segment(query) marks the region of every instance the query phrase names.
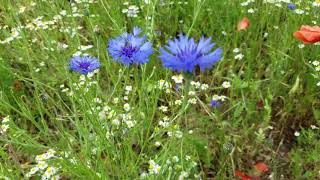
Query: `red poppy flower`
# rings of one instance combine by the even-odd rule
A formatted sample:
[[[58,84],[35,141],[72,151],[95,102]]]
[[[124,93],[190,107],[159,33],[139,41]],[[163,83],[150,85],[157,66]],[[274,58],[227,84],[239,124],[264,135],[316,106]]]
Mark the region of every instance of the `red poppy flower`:
[[[302,26],[301,26],[300,30],[295,32],[293,35],[299,40],[306,44],[314,43],[319,42],[320,42],[320,27],[318,26],[310,26],[304,25]]]
[[[264,173],[268,171],[268,166],[264,163],[260,162],[256,164],[255,167],[256,169],[262,173]]]
[[[243,172],[238,170],[235,171],[235,176],[241,178],[241,180],[259,180],[260,178],[259,177],[251,176],[250,176]]]
[[[252,177],[247,175],[243,172],[236,170],[235,172],[235,176],[241,178],[243,180],[252,180]]]
[[[250,23],[249,19],[246,17],[245,17],[240,21],[239,22],[237,26],[237,31],[239,31],[247,29],[249,27]]]

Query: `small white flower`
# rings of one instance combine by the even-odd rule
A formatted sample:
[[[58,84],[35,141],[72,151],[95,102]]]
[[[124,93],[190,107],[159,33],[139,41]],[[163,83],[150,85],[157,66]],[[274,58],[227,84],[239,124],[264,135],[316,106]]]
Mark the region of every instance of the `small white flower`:
[[[145,172],[144,172],[140,174],[140,178],[143,179],[144,179],[149,175]]]
[[[314,1],[312,4],[312,6],[316,7],[320,7],[320,2],[318,1]],[[320,172],[320,171],[319,170],[319,172]]]
[[[180,84],[184,83],[183,82],[183,78],[184,79],[181,73],[180,75],[178,75],[172,76],[172,80],[173,79],[175,83]]]
[[[216,95],[213,95],[212,100],[216,101],[219,100],[220,100],[220,96]]]
[[[27,177],[31,177],[33,175],[40,170],[39,169],[36,165],[36,167],[31,168],[27,175]]]
[[[155,145],[156,147],[160,147],[161,146],[161,142],[157,141],[156,140]]]
[[[255,10],[251,8],[249,10],[248,8],[248,13],[252,14],[255,13]]]
[[[51,149],[50,148],[47,152],[49,156],[50,154],[50,157],[53,157],[56,152],[55,150]]]
[[[219,101],[220,99],[223,103],[227,98],[227,97],[223,95],[221,96],[219,96]]]
[[[7,116],[1,120],[3,121],[1,122],[6,123],[10,121],[10,116]]]
[[[163,121],[159,121],[159,125],[165,128],[169,126],[171,124],[169,122]]]
[[[237,54],[234,58],[237,60],[242,60],[244,57],[244,55],[240,53],[241,54]]]
[[[67,15],[67,11],[66,10],[62,10],[61,12],[60,10],[60,15],[65,16]]]
[[[304,44],[300,44],[297,46],[301,49],[305,47],[305,45]]]
[[[263,36],[265,38],[267,38],[269,34],[266,32],[265,32]]]
[[[320,63],[320,62],[316,60],[317,61],[313,61],[312,63],[314,66],[318,66]]]
[[[93,45],[89,45],[85,46],[86,45],[81,45],[81,46],[77,48],[81,51],[85,51],[89,49],[93,48]]]
[[[63,19],[62,18],[62,16],[60,15],[56,15],[52,18],[56,21]]]
[[[134,122],[136,121],[127,120],[129,121],[125,121],[125,122],[128,127],[129,128],[130,128],[134,127],[136,123]]]
[[[199,89],[201,87],[201,83],[199,82],[191,81],[190,84],[196,88]]]
[[[9,126],[10,125],[4,124],[2,125],[0,125],[0,134],[3,134],[8,130]]]
[[[233,48],[233,53],[239,53],[240,51],[240,49],[239,48],[235,48],[234,50]]]
[[[60,91],[62,92],[68,92],[69,90],[69,88],[65,88]]]
[[[20,6],[18,13],[21,14],[25,12],[26,8],[27,7],[22,6],[21,8]]]
[[[106,117],[105,111],[100,111],[98,115],[100,120],[104,120]]]
[[[192,104],[196,104],[197,103],[197,99],[196,98],[192,98],[188,100],[188,103]]]
[[[159,80],[158,83],[158,88],[163,89],[171,88],[171,86],[167,81],[163,80]]]
[[[239,4],[244,7],[249,5],[249,3],[250,2],[246,1]]]
[[[113,103],[116,104],[119,102],[119,98],[115,97],[117,98],[113,98]]]
[[[167,112],[168,111],[168,107],[166,106],[160,106],[159,109],[163,112]]]
[[[99,104],[103,102],[102,101],[100,98],[94,98],[94,102]]]
[[[178,180],[184,180],[185,178],[189,177],[189,173],[184,171],[182,171],[178,178]]]
[[[130,109],[131,109],[129,104],[127,103],[125,103],[124,106],[123,106],[125,111],[130,111]]]
[[[44,161],[39,161],[36,167],[41,170],[42,170],[48,167],[48,164]]]
[[[207,84],[202,84],[201,86],[201,90],[207,90],[209,87],[209,85]]]
[[[112,109],[108,106],[106,105],[103,107],[103,111],[107,112],[111,110]]]
[[[181,137],[182,139],[183,133],[180,131],[176,131],[175,134],[176,137],[180,139]]]
[[[137,6],[133,5],[132,5],[127,8],[129,9],[124,9],[123,8],[122,13],[126,13],[128,17],[137,17],[137,15],[139,12],[139,8]]]
[[[59,49],[67,49],[68,47],[68,45],[64,43],[59,42],[58,44],[57,44]]]
[[[132,86],[126,86],[125,89],[127,92],[131,92],[132,90]]]
[[[75,52],[72,56],[74,56],[72,57],[79,56],[83,53],[80,51]]]
[[[300,15],[305,13],[305,11],[301,9],[296,9],[293,11],[297,14],[301,14]]]
[[[296,131],[295,130],[294,136],[298,137],[299,135],[300,137],[300,132]]]
[[[44,63],[43,61],[39,63],[39,66],[43,67],[44,65],[45,67],[45,61]]]
[[[170,120],[168,116],[164,116],[166,117],[163,117],[164,122],[165,121],[169,121]]]
[[[49,178],[55,174],[56,174],[58,170],[54,167],[53,166],[49,166],[44,173],[42,177],[42,178],[46,177],[44,178]]]
[[[197,93],[194,91],[189,91],[188,94],[189,96],[193,96]]]
[[[177,105],[181,105],[182,104],[182,100],[175,100],[174,104]]]
[[[222,87],[227,89],[228,88],[232,87],[231,86],[231,83],[227,81],[225,81],[222,83]]]
[[[160,172],[161,168],[162,167],[157,164],[157,162],[156,164],[154,160],[149,160],[149,173],[152,174],[158,174]]]

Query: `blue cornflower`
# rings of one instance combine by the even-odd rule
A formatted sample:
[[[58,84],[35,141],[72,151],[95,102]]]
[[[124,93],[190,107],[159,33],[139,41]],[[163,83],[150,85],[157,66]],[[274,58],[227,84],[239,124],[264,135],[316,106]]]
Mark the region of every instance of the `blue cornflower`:
[[[162,61],[164,67],[170,68],[179,72],[183,71],[188,72],[192,72],[196,66],[200,66],[201,72],[208,68],[211,68],[215,63],[221,59],[222,52],[222,48],[220,47],[213,51],[212,50],[216,43],[211,43],[211,36],[206,40],[203,36],[197,44],[192,37],[190,40],[187,35],[185,36],[181,34],[179,39],[169,40],[168,45],[164,48],[160,48],[161,55],[159,57]]]
[[[70,69],[74,71],[78,72],[82,74],[89,74],[87,73],[92,72],[100,67],[100,63],[98,59],[94,57],[88,56],[76,56],[72,58],[70,62]]]
[[[133,33],[125,33],[118,37],[109,41],[109,45],[108,50],[113,59],[126,65],[135,64],[143,64],[149,61],[149,56],[153,54],[152,44],[150,42],[146,41],[146,36],[139,36],[141,32],[141,28],[135,27],[134,26]]]
[[[217,107],[221,105],[221,103],[217,100],[213,99],[212,101],[211,99],[210,106],[213,107]]]
[[[296,9],[296,5],[291,3],[289,5],[288,3],[288,8],[292,10]]]

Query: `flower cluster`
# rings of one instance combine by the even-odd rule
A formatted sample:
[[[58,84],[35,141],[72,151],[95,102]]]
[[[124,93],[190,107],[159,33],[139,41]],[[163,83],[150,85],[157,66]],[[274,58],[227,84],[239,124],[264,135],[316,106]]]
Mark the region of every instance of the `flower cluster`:
[[[168,174],[172,177],[176,177],[177,179],[181,180],[189,178],[194,179],[200,179],[200,175],[195,173],[198,171],[196,170],[198,164],[197,164],[190,155],[186,155],[181,159],[177,156],[173,156],[167,159],[165,163],[161,166],[154,161],[154,160],[150,159],[148,163],[149,163],[148,172],[144,172],[140,174],[141,179],[145,179],[148,177],[152,177],[161,174]]]
[[[54,158],[58,157],[55,155],[56,151],[52,149],[49,149],[48,151],[40,155],[37,155],[35,158],[37,164],[33,167],[30,170],[26,175],[26,177],[31,177],[37,174],[41,175],[41,179],[43,180],[52,179],[59,179],[59,177],[58,173],[59,169],[53,166],[49,165],[47,161],[48,161],[53,158]]]
[[[137,123],[134,116],[133,118],[133,114],[132,112],[134,109],[129,103],[130,96],[132,95],[132,90],[133,92],[132,86],[127,86],[126,85],[124,94],[123,99],[115,98],[113,100],[113,104],[104,103],[101,99],[97,98],[96,101],[91,104],[96,104],[96,108],[92,109],[92,113],[98,112],[98,114],[100,121],[104,128],[108,131],[106,135],[108,139],[109,138],[110,138],[117,135],[116,134],[120,135],[123,138],[126,133],[127,133],[129,129],[135,127],[136,123]]]
[[[233,48],[233,53],[235,54],[234,59],[238,60],[242,60],[244,57],[244,55],[242,54],[240,49],[239,48],[235,48],[234,50]]]
[[[172,85],[170,84],[171,83],[165,80],[161,79],[162,80],[159,80],[155,86],[155,88],[157,88],[161,90],[165,90],[166,93],[170,93],[171,91]]]
[[[318,82],[316,84],[319,88],[320,86],[320,62],[318,60],[314,60],[316,61],[310,62],[314,68],[315,72],[313,75],[317,80]]]
[[[129,3],[127,2],[123,4],[129,7],[124,8],[122,11],[122,13],[127,14],[127,17],[131,17],[134,18],[138,17],[139,9],[140,8],[134,5],[129,5]]]
[[[67,85],[63,84],[60,85],[61,92],[66,93],[66,95],[71,96],[73,96],[75,91],[80,92],[85,94],[88,93],[93,85],[97,84],[97,82],[94,78],[95,75],[99,72],[97,68],[96,70],[95,70],[84,75],[85,74],[80,75],[79,78],[78,82],[76,82],[72,83],[72,87],[69,86],[69,88]]]
[[[66,10],[62,10],[58,13],[52,16],[52,19],[46,20],[44,16],[39,16],[31,20],[27,20],[25,24],[22,24],[16,27],[9,28],[6,24],[5,26],[0,26],[0,29],[10,33],[5,33],[11,35],[2,40],[0,40],[0,44],[9,44],[14,41],[22,38],[21,33],[24,31],[37,32],[43,30],[48,31],[52,31],[56,30],[61,33],[70,34],[72,38],[76,35],[78,30],[83,28],[81,27],[70,27],[72,26],[64,27],[62,24],[66,25],[66,22],[64,22],[64,18],[68,18],[81,17],[86,16],[86,12],[90,5],[99,2],[95,0],[75,0],[70,3],[71,7],[71,13]],[[28,11],[32,11],[38,8],[38,4],[35,2],[31,2],[29,6],[20,6],[18,13],[21,14],[25,13]],[[38,41],[37,37],[33,37],[30,43],[34,43]],[[100,15],[94,14],[90,14],[89,17],[94,18]]]
[[[170,40],[168,45],[163,48],[159,48],[161,53],[159,57],[163,61],[163,66],[179,72],[192,72],[197,66],[203,71],[210,68],[221,59],[222,51],[221,46],[213,51],[215,43],[211,43],[211,36],[206,40],[203,36],[197,44],[194,39],[180,34],[180,39]],[[146,40],[146,36],[141,36],[141,28],[135,27],[132,33],[124,33],[120,36],[110,40],[108,50],[113,59],[126,65],[137,64],[143,64],[149,61],[149,57],[153,54],[152,44]],[[80,54],[74,54],[77,55],[70,60],[70,68],[74,71],[84,74],[94,71],[100,67],[100,63],[98,59],[87,55],[85,56],[80,56]],[[92,46],[88,47],[81,47],[81,49],[85,49],[92,48]]]

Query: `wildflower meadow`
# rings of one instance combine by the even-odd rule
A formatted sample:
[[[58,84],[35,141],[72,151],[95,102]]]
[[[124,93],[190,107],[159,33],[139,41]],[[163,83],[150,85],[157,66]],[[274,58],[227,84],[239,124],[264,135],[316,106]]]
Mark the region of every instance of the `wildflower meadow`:
[[[320,179],[320,0],[0,0],[0,180],[29,179],[41,180],[98,179],[200,180],[204,179],[225,180],[312,180]]]

